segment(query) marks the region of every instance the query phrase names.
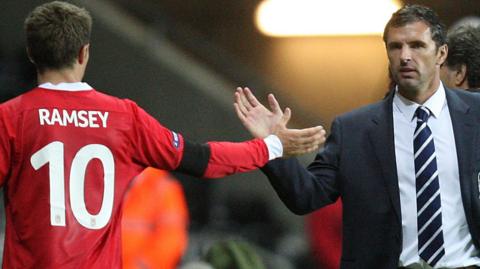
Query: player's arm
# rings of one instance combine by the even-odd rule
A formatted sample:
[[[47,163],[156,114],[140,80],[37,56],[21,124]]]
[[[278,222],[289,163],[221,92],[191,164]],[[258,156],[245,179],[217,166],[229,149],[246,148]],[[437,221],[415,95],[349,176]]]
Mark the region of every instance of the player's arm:
[[[190,142],[184,139],[181,135],[171,131],[164,127],[140,108],[136,107],[136,139],[134,147],[139,147],[139,160],[146,165],[168,170],[174,170],[200,177],[214,178],[253,170],[263,166],[270,160],[284,156],[284,148],[291,149],[291,144],[297,144],[300,152],[307,152],[318,147],[320,143],[320,131],[315,128],[303,130],[285,130],[280,139],[276,135],[272,135],[243,142],[210,142],[203,144]]]
[[[268,161],[282,156],[282,146],[277,137],[273,136],[263,139],[255,139],[243,142],[210,142],[203,144],[194,143],[187,141],[184,142],[184,146],[183,155],[180,163],[176,170],[200,177],[215,178],[242,172],[250,171],[256,169],[265,165]]]
[[[281,134],[281,138],[274,134],[269,135],[264,138],[258,138],[251,140],[237,143],[231,142],[209,142],[205,144],[197,144],[186,141],[184,143],[184,150],[182,160],[177,170],[203,177],[214,178],[241,172],[250,171],[264,166],[268,161],[285,156],[291,156],[306,153],[317,149],[323,141],[322,129],[316,128],[307,128],[309,129],[298,130],[284,129]],[[290,151],[286,153],[284,149],[288,149]]]

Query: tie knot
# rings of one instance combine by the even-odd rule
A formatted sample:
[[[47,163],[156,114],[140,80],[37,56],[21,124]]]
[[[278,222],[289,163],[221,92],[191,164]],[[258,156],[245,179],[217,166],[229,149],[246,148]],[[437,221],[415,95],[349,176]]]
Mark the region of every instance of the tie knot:
[[[428,119],[430,115],[430,110],[427,108],[423,106],[419,106],[416,111],[416,113],[417,121],[426,122],[427,122]]]

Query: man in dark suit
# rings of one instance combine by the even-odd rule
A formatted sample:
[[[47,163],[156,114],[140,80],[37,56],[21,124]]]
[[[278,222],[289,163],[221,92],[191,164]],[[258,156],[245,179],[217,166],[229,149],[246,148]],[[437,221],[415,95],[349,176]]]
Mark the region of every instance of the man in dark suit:
[[[464,91],[453,91],[444,87],[440,80],[440,68],[448,53],[444,27],[431,9],[416,5],[402,7],[393,15],[384,30],[384,40],[389,61],[389,66],[396,88],[384,100],[337,117],[332,124],[331,132],[323,148],[307,168],[302,167],[295,158],[270,161],[263,169],[277,193],[290,210],[297,214],[306,214],[335,201],[341,196],[343,203],[343,244],[341,268],[478,268],[480,261],[479,251],[480,227],[479,173],[480,149],[476,146],[480,141],[480,96]],[[248,89],[239,89],[236,94],[236,111],[243,124],[253,135],[269,130],[271,123],[267,124],[272,113],[256,100]],[[280,108],[273,106],[274,111]]]

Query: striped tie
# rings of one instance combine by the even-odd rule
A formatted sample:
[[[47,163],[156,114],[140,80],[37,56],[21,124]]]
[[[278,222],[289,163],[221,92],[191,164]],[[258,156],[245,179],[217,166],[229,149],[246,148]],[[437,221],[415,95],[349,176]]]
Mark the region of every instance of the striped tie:
[[[432,267],[445,255],[444,244],[444,240],[442,228],[442,221],[441,204],[437,166],[434,142],[431,130],[427,125],[427,121],[430,114],[428,108],[420,106],[416,109],[417,125],[414,135],[414,157],[416,182],[418,245],[419,256]]]

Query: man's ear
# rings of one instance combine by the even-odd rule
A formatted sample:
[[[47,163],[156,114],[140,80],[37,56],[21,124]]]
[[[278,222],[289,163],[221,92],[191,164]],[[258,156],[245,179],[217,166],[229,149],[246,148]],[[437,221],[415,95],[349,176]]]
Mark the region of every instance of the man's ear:
[[[457,87],[464,87],[468,88],[468,85],[463,85],[466,83],[467,75],[467,69],[466,64],[462,64],[457,68],[455,68],[454,78],[454,82]]]
[[[78,60],[79,64],[83,64],[87,62],[88,62],[89,56],[89,48],[90,44],[88,43],[81,47],[78,56]]]
[[[437,55],[437,65],[442,65],[445,61],[447,57],[448,53],[448,46],[445,44],[438,48]]]

